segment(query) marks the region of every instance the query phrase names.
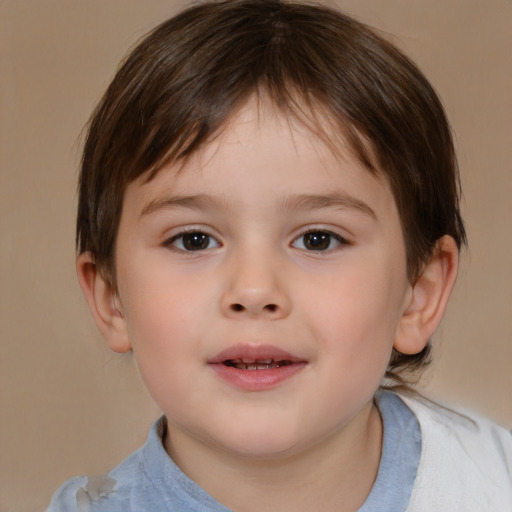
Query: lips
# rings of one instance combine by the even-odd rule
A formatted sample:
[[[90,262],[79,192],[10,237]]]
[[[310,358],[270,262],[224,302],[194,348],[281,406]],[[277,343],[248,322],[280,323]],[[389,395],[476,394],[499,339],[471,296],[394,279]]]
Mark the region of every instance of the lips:
[[[294,363],[289,360],[277,360],[272,359],[258,360],[253,360],[245,358],[241,359],[232,359],[224,361],[223,362],[224,365],[242,370],[268,370],[272,368],[278,368],[292,364]]]
[[[271,345],[237,345],[221,352],[208,361],[208,364],[218,376],[236,388],[249,391],[260,391],[275,387],[300,372],[308,362]]]
[[[270,345],[254,345],[248,344],[246,345],[236,345],[225,350],[216,355],[207,362],[211,364],[217,364],[229,362],[242,363],[254,363],[269,364],[272,362],[286,361],[294,363],[304,360],[287,352],[277,347]]]

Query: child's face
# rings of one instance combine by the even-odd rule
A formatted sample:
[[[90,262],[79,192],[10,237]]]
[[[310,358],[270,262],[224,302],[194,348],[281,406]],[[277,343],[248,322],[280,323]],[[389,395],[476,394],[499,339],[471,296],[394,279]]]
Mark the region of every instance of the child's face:
[[[339,433],[368,408],[384,373],[411,294],[407,278],[405,248],[397,209],[386,180],[372,175],[345,149],[335,156],[316,137],[287,118],[249,103],[219,139],[189,161],[179,173],[179,165],[162,170],[149,184],[140,179],[127,187],[116,247],[118,305],[142,376],[151,394],[167,416],[171,433],[179,432],[174,450],[189,443],[255,457],[287,456],[313,446]]]

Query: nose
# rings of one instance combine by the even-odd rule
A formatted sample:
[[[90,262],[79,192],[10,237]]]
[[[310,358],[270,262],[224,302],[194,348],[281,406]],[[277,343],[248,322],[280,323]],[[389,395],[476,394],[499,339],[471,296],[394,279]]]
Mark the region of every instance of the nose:
[[[221,298],[221,308],[224,315],[233,318],[262,318],[274,320],[284,318],[289,315],[291,307],[289,295],[285,290],[285,280],[284,269],[279,263],[264,255],[255,256],[245,254],[237,257],[235,261],[228,263],[226,286]]]

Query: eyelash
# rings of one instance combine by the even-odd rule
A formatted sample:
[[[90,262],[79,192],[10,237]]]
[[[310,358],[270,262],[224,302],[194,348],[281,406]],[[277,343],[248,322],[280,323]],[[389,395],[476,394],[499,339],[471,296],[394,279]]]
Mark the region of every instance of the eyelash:
[[[211,235],[200,229],[191,228],[182,231],[173,236],[164,242],[164,246],[176,251],[183,253],[188,253],[201,252],[205,250],[212,248],[210,247],[199,248],[187,250],[185,247],[177,247],[176,242],[181,239],[183,246],[183,239],[188,235],[200,235],[207,239],[208,247],[211,241],[215,241],[217,245],[216,247],[220,247],[222,244]]]
[[[306,236],[315,234],[329,237],[327,242],[328,246],[323,249],[315,249],[299,248],[308,252],[317,253],[327,253],[335,250],[340,248],[340,246],[345,246],[350,245],[346,239],[340,235],[332,231],[326,229],[318,228],[313,228],[302,233],[294,239],[293,243],[294,243],[301,239],[304,239]],[[331,245],[333,240],[338,243],[333,247]]]
[[[337,233],[326,229],[316,228],[312,228],[300,234],[300,235],[293,240],[291,246],[307,252],[316,253],[327,253],[335,250],[343,246],[350,245],[348,241]],[[188,253],[201,252],[213,248],[221,247],[222,245],[216,238],[200,229],[191,228],[180,232],[165,241],[163,245],[173,250],[183,253]],[[303,239],[309,235],[319,235],[317,241],[320,248],[307,248]],[[187,235],[196,235],[196,239],[199,243],[199,246],[187,249],[184,244],[184,240]],[[297,247],[295,244],[302,239],[303,241],[303,247]],[[178,247],[176,242],[181,240],[181,247]],[[212,241],[217,245],[210,247]],[[334,239],[336,245],[331,247]],[[201,246],[202,241],[207,246]],[[325,247],[321,245],[327,243]]]

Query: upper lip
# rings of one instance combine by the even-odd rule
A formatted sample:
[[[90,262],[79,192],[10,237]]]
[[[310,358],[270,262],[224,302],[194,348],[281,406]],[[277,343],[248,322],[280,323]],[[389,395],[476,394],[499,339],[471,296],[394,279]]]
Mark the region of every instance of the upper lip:
[[[218,364],[232,360],[244,360],[244,362],[250,362],[270,360],[277,361],[304,362],[304,359],[293,355],[275,346],[266,344],[250,345],[252,344],[241,344],[227,348],[208,360],[208,364]]]

